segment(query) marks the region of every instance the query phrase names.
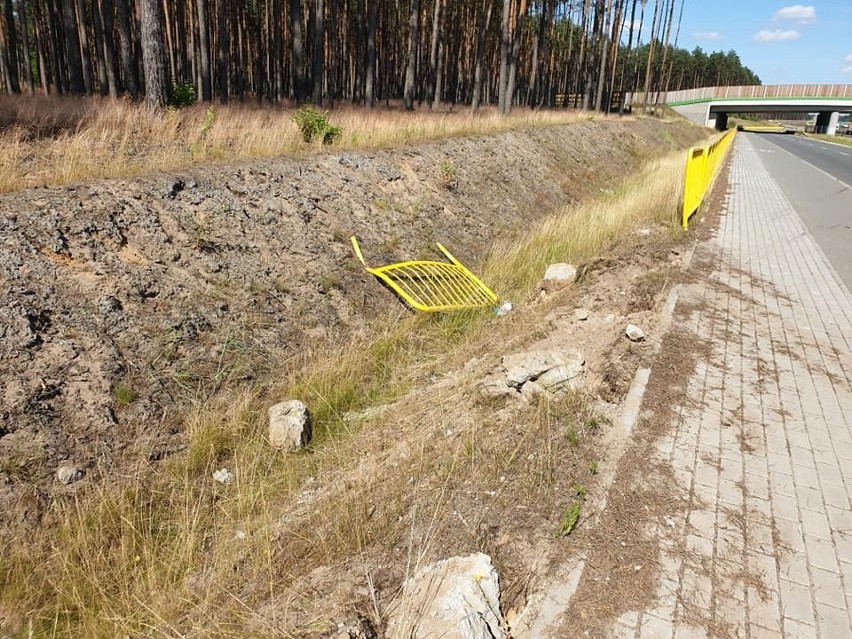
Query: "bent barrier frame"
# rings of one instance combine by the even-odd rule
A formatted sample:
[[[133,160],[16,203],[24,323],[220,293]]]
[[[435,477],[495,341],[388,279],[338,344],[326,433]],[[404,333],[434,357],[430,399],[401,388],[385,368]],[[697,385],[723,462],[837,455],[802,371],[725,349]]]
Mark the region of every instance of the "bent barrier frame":
[[[373,268],[367,266],[362,254],[356,237],[352,235],[350,239],[355,254],[367,272],[377,277],[409,305],[413,309],[424,312],[455,311],[459,310],[492,306],[497,303],[497,297],[483,282],[451,255],[442,244],[437,243],[438,249],[449,259],[450,263],[423,260],[409,261]]]
[[[688,229],[688,223],[691,216],[698,210],[714,181],[719,168],[724,160],[736,133],[736,129],[731,129],[714,141],[703,146],[690,148],[688,152],[685,172],[682,217],[682,225],[684,229]]]

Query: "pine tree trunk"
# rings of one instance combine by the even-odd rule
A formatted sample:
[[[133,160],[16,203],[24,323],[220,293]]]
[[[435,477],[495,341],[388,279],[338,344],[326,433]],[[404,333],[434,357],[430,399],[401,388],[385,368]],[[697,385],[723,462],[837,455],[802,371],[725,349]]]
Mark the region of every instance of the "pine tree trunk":
[[[650,35],[648,57],[646,67],[644,82],[643,109],[647,108],[649,93],[651,88],[652,72],[652,65],[655,52],[656,35],[659,0],[655,0],[654,10]]]
[[[6,69],[6,81],[8,92],[12,94],[20,94],[18,47],[12,0],[4,0],[4,8],[6,27],[7,31],[5,41],[5,52],[0,51],[0,55],[6,55],[7,66]],[[24,31],[27,27],[22,22]]]
[[[324,42],[325,38],[324,19],[324,4],[323,0],[315,0],[314,9],[314,40],[312,72],[313,80],[313,103],[317,106],[322,106],[324,76],[324,65],[325,51]]]
[[[65,64],[64,51],[64,43],[62,37],[62,17],[53,0],[45,0],[45,22],[47,33],[51,77],[57,94],[61,95],[69,92],[67,79],[63,74],[63,68]]]
[[[290,14],[292,45],[292,63],[291,63],[293,83],[293,94],[296,101],[299,105],[303,104],[305,99],[304,66],[304,57],[305,59],[302,25],[301,0],[290,0]]]
[[[139,79],[135,59],[134,43],[132,37],[130,10],[129,4],[131,0],[117,0],[117,9],[120,45],[119,50],[124,87],[129,95],[133,98],[139,97]]]
[[[76,0],[77,31],[80,39],[80,56],[83,73],[83,79],[86,95],[92,95],[94,90],[93,70],[89,54],[88,33],[87,29],[88,21],[83,0]]]
[[[197,0],[196,7],[198,18],[198,33],[200,56],[199,62],[201,83],[200,89],[201,97],[203,102],[208,102],[212,101],[212,86],[213,84],[211,72],[211,54],[210,49],[208,0]]]
[[[523,32],[522,23],[526,16],[528,0],[520,0],[520,5],[517,12],[513,17],[514,19],[513,34],[510,50],[509,70],[506,94],[508,100],[505,113],[507,114],[511,111],[515,90],[516,84],[518,63],[520,54],[521,37]]]
[[[9,95],[13,93],[10,79],[9,70],[8,53],[5,35],[2,22],[0,19],[0,91],[5,90]]]
[[[443,73],[443,61],[445,45],[443,41],[443,37],[439,35],[438,49],[436,58],[435,75],[433,93],[433,97],[431,107],[433,110],[438,108],[442,100],[442,95],[444,78]],[[441,2],[441,0],[436,1]]]
[[[671,30],[675,3],[674,0],[667,0],[668,5],[664,5],[663,13],[661,16],[662,22],[661,27],[661,31],[665,30],[665,38],[662,44],[663,48],[663,53],[661,65],[659,73],[655,70],[653,83],[652,87],[654,92],[654,112],[656,113],[657,106],[659,103],[661,84],[665,73],[665,68],[667,63]],[[668,12],[665,11],[668,7]]]
[[[274,56],[274,98],[276,102],[282,101],[284,96],[283,55],[282,26],[281,18],[282,14],[282,5],[281,0],[273,0],[272,5],[273,52]]]
[[[376,62],[376,37],[378,5],[378,0],[369,0],[368,15],[367,50],[365,89],[365,105],[370,109],[374,108],[375,98]]]
[[[609,31],[612,0],[608,0],[604,14],[605,16],[606,24],[602,26],[600,34],[600,43],[598,55],[600,59],[595,100],[595,110],[602,111],[602,104],[605,82],[606,84],[606,72],[609,48],[606,39],[606,35]],[[601,21],[603,25],[604,20],[603,16]]]
[[[48,77],[47,60],[46,45],[41,16],[40,5],[40,1],[34,2],[34,29],[35,43],[38,59],[40,82],[44,95],[49,95],[51,91],[51,85]]]
[[[513,4],[512,0],[503,0],[503,9],[501,25],[501,36],[498,100],[498,108],[501,114],[507,114],[511,100],[507,95],[509,71],[509,61],[511,44],[510,25],[510,16]]]
[[[21,33],[21,41],[23,53],[23,67],[24,77],[23,79],[27,89],[27,93],[31,95],[34,93],[34,83],[32,69],[32,63],[29,38],[29,31],[25,4],[24,0],[18,0],[18,13],[20,22],[22,26]]]
[[[416,85],[416,73],[417,51],[419,44],[420,8],[420,0],[411,0],[409,23],[408,54],[408,60],[406,69],[403,100],[405,109],[410,111],[414,109],[414,96]]]
[[[230,48],[230,32],[228,26],[228,5],[226,0],[217,0],[217,9],[218,55],[217,61],[218,67],[218,87],[219,99],[222,104],[226,104],[229,99],[229,93],[230,89],[229,84]]]
[[[493,10],[494,0],[483,0],[482,15],[480,19],[475,56],[474,68],[473,91],[471,107],[473,111],[477,111],[480,105],[482,93],[483,73],[483,60],[487,34]]]
[[[143,57],[143,65],[145,84],[145,101],[149,108],[158,109],[165,107],[167,103],[167,78],[162,23],[159,0],[139,0],[140,12],[140,34]]]
[[[103,36],[102,47],[106,78],[108,95],[114,98],[118,97],[118,86],[116,64],[116,57],[114,33],[114,26],[115,20],[114,9],[112,0],[99,0],[96,11],[100,19]]]
[[[430,46],[429,71],[427,91],[427,99],[433,102],[435,95],[435,82],[437,73],[438,59],[438,52],[441,18],[441,0],[434,0],[432,27]]]
[[[84,95],[86,91],[84,81],[79,36],[77,29],[73,0],[59,0],[62,7],[66,60],[69,83],[69,91],[76,95]]]
[[[635,22],[636,6],[638,0],[632,0],[631,16],[630,21],[630,26],[627,49],[627,53],[622,68],[621,76],[619,82],[619,91],[624,97],[625,87],[625,78],[628,67],[631,65],[633,54],[633,39]],[[624,106],[624,102],[622,102],[622,106]]]
[[[103,29],[102,14],[98,0],[92,0],[92,14],[94,30],[94,45],[93,49],[98,80],[98,86],[101,95],[107,95],[109,91],[109,81],[107,77],[107,67],[104,54],[104,49],[103,44],[105,40]]]

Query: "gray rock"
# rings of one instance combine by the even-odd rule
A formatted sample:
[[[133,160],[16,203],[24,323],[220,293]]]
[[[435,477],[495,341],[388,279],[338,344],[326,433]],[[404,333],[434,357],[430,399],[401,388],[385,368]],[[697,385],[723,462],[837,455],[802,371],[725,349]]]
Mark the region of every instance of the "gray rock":
[[[57,480],[62,484],[67,485],[83,479],[83,470],[72,464],[62,464],[57,468],[56,473]]]
[[[477,393],[482,399],[489,400],[496,400],[513,397],[517,394],[516,389],[509,386],[506,381],[505,377],[501,375],[489,375],[478,384],[477,389]]]
[[[504,356],[503,365],[506,371],[506,381],[509,386],[520,388],[530,381],[537,381],[546,388],[549,386],[556,387],[582,374],[585,360],[582,354],[576,351],[567,353],[547,352],[530,352]],[[545,376],[555,368],[555,371],[549,377]]]
[[[577,321],[586,321],[589,317],[589,311],[584,308],[580,308],[575,310],[574,316]]]
[[[232,473],[226,468],[222,468],[217,470],[213,472],[213,478],[216,482],[224,484],[228,484],[232,482],[234,477]]]
[[[546,371],[556,366],[563,365],[567,362],[558,352],[542,352],[534,351],[532,352],[520,353],[504,356],[502,361],[506,374],[506,381],[509,386],[519,388],[526,382],[537,378]]]
[[[338,624],[336,639],[377,639],[378,635],[370,621],[360,615],[355,619],[344,622]]]
[[[644,340],[646,336],[642,329],[637,326],[632,324],[628,324],[625,330],[625,334],[630,340],[635,342],[639,342]]]
[[[528,402],[532,402],[538,397],[547,393],[546,389],[536,381],[528,381],[520,389],[521,396]]]
[[[573,283],[576,279],[577,275],[577,268],[573,265],[565,263],[557,263],[549,266],[546,270],[544,277],[545,284],[550,285],[565,285]]]
[[[437,562],[422,569],[405,582],[399,604],[389,617],[386,635],[389,639],[423,639],[440,637],[444,639],[504,639],[504,623],[499,604],[499,577],[489,557],[481,552],[465,557],[457,557]]]
[[[578,388],[582,385],[584,369],[584,362],[581,357],[572,359],[568,365],[557,366],[543,373],[535,382],[548,391],[553,392]]]
[[[312,434],[311,419],[307,408],[300,400],[290,400],[276,404],[269,408],[269,435],[271,444],[275,449],[291,452],[299,450],[309,442]]]

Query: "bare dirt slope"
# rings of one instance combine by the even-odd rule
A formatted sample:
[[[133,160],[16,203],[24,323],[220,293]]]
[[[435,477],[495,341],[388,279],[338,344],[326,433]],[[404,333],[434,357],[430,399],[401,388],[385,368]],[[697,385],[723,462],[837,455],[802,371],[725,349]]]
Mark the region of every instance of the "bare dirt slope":
[[[474,268],[494,239],[523,231],[524,224],[609,183],[638,166],[649,155],[698,140],[703,132],[686,125],[627,119],[589,122],[478,139],[456,139],[383,152],[328,153],[309,158],[249,162],[141,179],[89,182],[65,188],[31,190],[0,198],[0,517],[37,517],[42,500],[57,488],[53,473],[62,462],[119,470],[138,460],[156,460],[182,448],[184,440],[177,417],[190,401],[214,393],[221,385],[263,380],[291,356],[336,334],[365,329],[371,318],[397,302],[357,264],[347,240],[352,233],[360,238],[368,262],[379,263],[426,254],[437,240]]]

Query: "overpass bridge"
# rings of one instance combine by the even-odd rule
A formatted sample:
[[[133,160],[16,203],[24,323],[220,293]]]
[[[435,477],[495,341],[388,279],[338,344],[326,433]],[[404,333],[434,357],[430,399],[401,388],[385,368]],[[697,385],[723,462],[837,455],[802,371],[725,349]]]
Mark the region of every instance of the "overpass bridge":
[[[723,130],[727,128],[728,113],[817,113],[816,131],[820,133],[835,134],[840,113],[852,113],[852,85],[801,85],[767,85],[707,87],[687,90],[649,93],[646,97],[643,92],[630,93],[625,96],[625,104],[631,106],[664,104],[698,124]]]

